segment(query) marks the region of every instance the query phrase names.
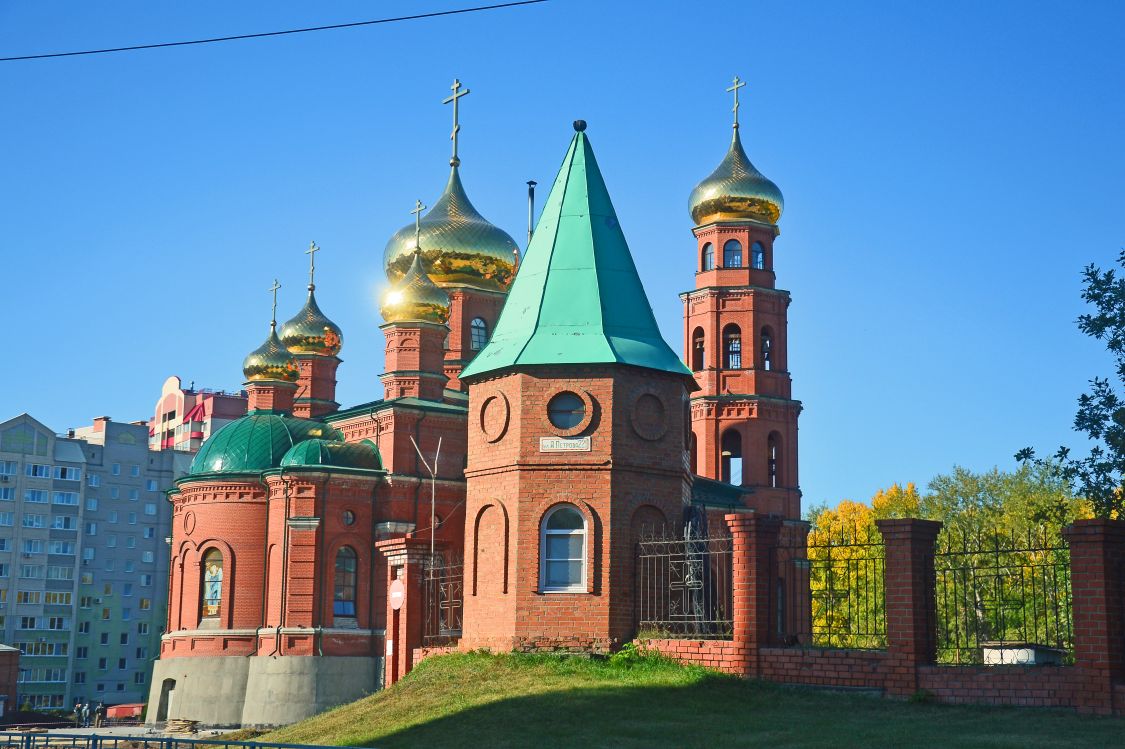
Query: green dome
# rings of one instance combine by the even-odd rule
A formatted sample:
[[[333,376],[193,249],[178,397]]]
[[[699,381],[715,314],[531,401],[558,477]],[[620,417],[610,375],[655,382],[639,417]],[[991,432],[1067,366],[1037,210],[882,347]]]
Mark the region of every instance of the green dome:
[[[321,439],[309,439],[295,445],[285,453],[280,463],[281,467],[311,467],[320,466],[372,470],[379,470],[383,468],[380,454],[375,444],[368,439],[358,443],[346,443],[341,441]]]
[[[190,474],[233,473],[256,473],[278,467],[286,453],[296,444],[309,439],[341,440],[342,436],[337,430],[323,423],[265,411],[255,411],[222,427],[205,442],[191,464]]]

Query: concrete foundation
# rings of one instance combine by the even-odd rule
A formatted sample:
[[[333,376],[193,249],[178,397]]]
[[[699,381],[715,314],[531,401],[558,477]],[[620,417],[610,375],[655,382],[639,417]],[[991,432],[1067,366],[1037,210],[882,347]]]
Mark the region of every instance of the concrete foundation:
[[[155,661],[146,720],[150,724],[178,718],[195,720],[207,726],[224,727],[261,727],[285,725],[302,720],[332,707],[356,700],[381,688],[383,681],[382,658],[330,656],[256,656],[248,657],[212,656],[162,659]]]

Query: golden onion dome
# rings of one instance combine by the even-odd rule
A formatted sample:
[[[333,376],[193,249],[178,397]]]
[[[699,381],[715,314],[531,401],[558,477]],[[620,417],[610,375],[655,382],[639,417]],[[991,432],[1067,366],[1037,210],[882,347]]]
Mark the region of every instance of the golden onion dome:
[[[482,217],[470,202],[461,183],[458,168],[454,165],[443,194],[420,220],[420,245],[432,280],[440,286],[465,286],[494,291],[506,291],[512,280],[517,246],[511,236]],[[384,264],[387,277],[392,282],[400,280],[411,266],[416,243],[414,224],[408,224],[395,233],[388,242],[384,251]]]
[[[316,302],[314,292],[315,286],[310,284],[307,302],[297,315],[281,326],[280,340],[290,353],[297,355],[337,356],[342,348],[342,336],[341,329],[323,314]]]
[[[695,187],[689,198],[689,205],[692,218],[697,226],[717,221],[748,219],[772,224],[776,224],[783,210],[783,197],[777,185],[762,174],[749,160],[742,146],[736,124],[730,147],[726,155],[715,171]]]
[[[444,324],[450,317],[450,300],[448,294],[433,282],[423,266],[424,251],[414,251],[411,264],[403,277],[386,292],[380,307],[381,314],[388,323],[403,322],[426,322]]]
[[[296,359],[283,345],[276,332],[276,323],[271,323],[270,333],[265,342],[246,357],[243,364],[244,376],[248,382],[270,381],[279,382],[296,382],[299,374]]]

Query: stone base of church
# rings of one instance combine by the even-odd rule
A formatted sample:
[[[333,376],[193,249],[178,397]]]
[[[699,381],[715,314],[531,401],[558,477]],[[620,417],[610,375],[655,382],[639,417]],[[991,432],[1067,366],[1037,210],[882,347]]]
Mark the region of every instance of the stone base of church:
[[[271,727],[294,723],[330,708],[359,699],[381,688],[383,683],[383,659],[376,657],[318,656],[253,656],[249,657],[203,656],[159,659],[154,664],[146,721],[150,725],[172,719],[194,720],[205,726],[222,727]]]

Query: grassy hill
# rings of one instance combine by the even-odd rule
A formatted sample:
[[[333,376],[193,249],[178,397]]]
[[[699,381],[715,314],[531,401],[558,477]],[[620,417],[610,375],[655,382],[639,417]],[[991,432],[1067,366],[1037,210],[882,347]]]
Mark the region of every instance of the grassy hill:
[[[532,747],[536,749],[559,747],[890,747],[1073,747],[1121,745],[1125,740],[1125,720],[1092,718],[1067,712],[1009,708],[960,707],[894,702],[863,694],[816,691],[749,682],[655,658],[607,661],[543,656],[459,654],[428,659],[394,687],[262,737],[281,742],[370,746],[392,749],[404,747]]]

